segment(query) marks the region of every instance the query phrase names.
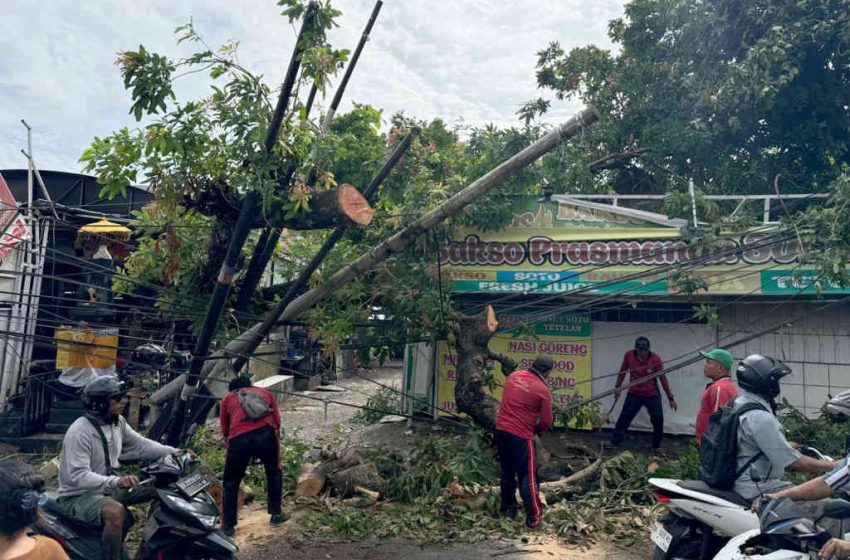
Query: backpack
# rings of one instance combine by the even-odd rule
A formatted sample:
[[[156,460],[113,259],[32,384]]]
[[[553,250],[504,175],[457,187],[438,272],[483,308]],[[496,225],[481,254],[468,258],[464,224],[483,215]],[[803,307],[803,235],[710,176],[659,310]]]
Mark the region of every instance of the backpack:
[[[272,414],[272,408],[262,396],[256,392],[243,388],[237,390],[238,401],[245,414],[242,421],[256,421]]]
[[[762,453],[758,453],[739,469],[737,467],[739,418],[744,414],[753,410],[768,410],[763,406],[756,403],[748,403],[735,410],[734,405],[735,398],[712,414],[709,419],[707,428],[701,439],[699,450],[699,478],[711,487],[722,489],[732,488],[739,477]]]

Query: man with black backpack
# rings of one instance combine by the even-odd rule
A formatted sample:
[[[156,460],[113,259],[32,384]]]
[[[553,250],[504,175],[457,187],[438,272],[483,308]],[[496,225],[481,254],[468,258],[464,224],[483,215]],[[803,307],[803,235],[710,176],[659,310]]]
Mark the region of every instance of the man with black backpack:
[[[724,408],[712,414],[700,445],[700,478],[709,485],[720,488],[730,488],[749,501],[764,493],[775,492],[792,484],[783,478],[787,468],[815,474],[827,472],[835,466],[835,462],[819,460],[803,455],[787,441],[783,427],[775,415],[776,409],[775,399],[780,395],[780,379],[790,374],[791,370],[782,362],[773,358],[756,354],[748,357],[739,364],[736,372],[740,394]]]
[[[227,443],[227,449],[223,480],[222,515],[221,531],[230,536],[234,535],[237,522],[237,505],[239,488],[248,466],[254,458],[259,458],[263,463],[266,475],[268,498],[268,512],[271,516],[270,521],[273,525],[283,523],[288,517],[281,510],[282,492],[282,476],[279,453],[279,443],[281,420],[277,403],[271,392],[266,389],[252,386],[251,380],[246,376],[239,376],[230,381],[228,394],[222,399],[220,407],[220,420],[222,434]]]

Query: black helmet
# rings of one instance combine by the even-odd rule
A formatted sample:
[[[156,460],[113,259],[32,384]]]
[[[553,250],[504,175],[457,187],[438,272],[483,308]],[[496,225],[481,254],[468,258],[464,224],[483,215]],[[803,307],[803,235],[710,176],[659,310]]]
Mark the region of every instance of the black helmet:
[[[737,370],[737,380],[740,387],[748,391],[769,399],[777,397],[780,393],[779,379],[791,373],[791,369],[781,361],[771,357],[754,354],[749,356],[739,363]]]
[[[162,347],[156,344],[148,343],[139,346],[133,351],[132,358],[133,365],[137,367],[142,367],[146,366],[151,369],[163,369],[167,362],[167,353]]]
[[[82,400],[86,409],[97,414],[102,414],[107,410],[109,399],[122,397],[126,392],[125,384],[115,376],[109,375],[97,377],[92,380],[83,388],[82,395]]]
[[[554,366],[554,360],[549,354],[543,353],[539,353],[535,358],[531,366],[531,370],[538,375],[547,376]]]
[[[826,410],[832,414],[844,416],[845,419],[850,418],[850,390],[845,390],[830,398],[826,404]]]
[[[180,370],[188,369],[192,361],[192,355],[190,351],[173,350],[171,356],[170,368]]]

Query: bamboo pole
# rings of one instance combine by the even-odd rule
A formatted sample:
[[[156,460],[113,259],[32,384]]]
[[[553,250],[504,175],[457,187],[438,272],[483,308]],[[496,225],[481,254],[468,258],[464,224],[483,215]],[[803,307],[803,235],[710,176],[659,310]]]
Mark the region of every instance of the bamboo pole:
[[[246,310],[253,294],[259,284],[266,267],[273,254],[281,235],[281,229],[265,227],[258,241],[247,270],[235,307],[237,312]],[[382,0],[377,0],[370,17],[333,98],[329,109],[321,123],[320,134],[324,134],[329,128],[332,120],[341,102],[342,97],[352,74],[383,4]],[[318,88],[313,84],[308,96],[305,113],[309,114]],[[288,186],[294,173],[290,172],[284,180]],[[311,159],[315,159],[316,144],[309,155]],[[316,181],[314,176],[312,181],[308,181],[311,185]]]
[[[169,443],[173,445],[180,441],[186,412],[187,403],[197,384],[214,334],[217,329],[224,304],[229,293],[239,256],[260,207],[260,197],[256,191],[251,191],[244,199],[237,221],[208,306],[207,316],[196,341],[187,380],[172,416],[168,439]],[[270,153],[277,141],[283,118],[294,87],[304,48],[303,36],[312,27],[319,8],[318,3],[313,0],[308,7],[289,64],[264,144],[265,150]]]

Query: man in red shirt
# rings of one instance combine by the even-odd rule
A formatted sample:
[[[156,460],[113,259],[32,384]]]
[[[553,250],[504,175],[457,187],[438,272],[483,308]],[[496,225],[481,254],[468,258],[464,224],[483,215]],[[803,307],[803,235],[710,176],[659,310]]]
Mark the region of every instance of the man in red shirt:
[[[534,434],[546,431],[552,426],[553,418],[551,396],[546,381],[554,363],[549,354],[538,354],[529,370],[517,370],[507,376],[496,422],[496,440],[501,466],[501,512],[512,519],[516,516],[518,508],[516,493],[518,483],[526,515],[526,526],[533,529],[540,525],[542,511],[540,502],[534,442]]]
[[[626,352],[614,387],[619,390],[628,371],[630,384],[640,382],[629,387],[621,413],[617,421],[611,443],[616,447],[620,445],[629,426],[641,408],[646,407],[653,427],[652,447],[654,451],[658,452],[663,436],[663,409],[658,384],[659,378],[672,410],[678,409],[665,375],[640,383],[641,379],[663,370],[663,362],[658,355],[650,351],[650,340],[645,337],[640,337],[636,340],[634,349]]]
[[[696,440],[700,445],[702,435],[706,432],[710,415],[727,404],[729,400],[737,396],[737,389],[731,379],[730,374],[734,361],[732,355],[724,349],[717,348],[708,352],[699,352],[706,360],[704,367],[704,375],[712,381],[707,386],[701,398],[701,405],[696,418]]]
[[[256,457],[262,461],[266,474],[268,498],[268,511],[271,515],[271,524],[280,524],[288,518],[281,510],[282,492],[282,474],[279,455],[279,439],[281,420],[276,398],[266,389],[252,386],[250,378],[246,376],[239,376],[230,381],[229,388],[230,392],[222,399],[220,407],[220,420],[222,434],[227,444],[226,459],[223,478],[222,519],[221,530],[230,537],[234,534],[237,521],[237,501],[239,487],[249,464]],[[256,419],[250,419],[240,401],[239,391],[249,391],[262,397],[269,409],[268,414]]]

